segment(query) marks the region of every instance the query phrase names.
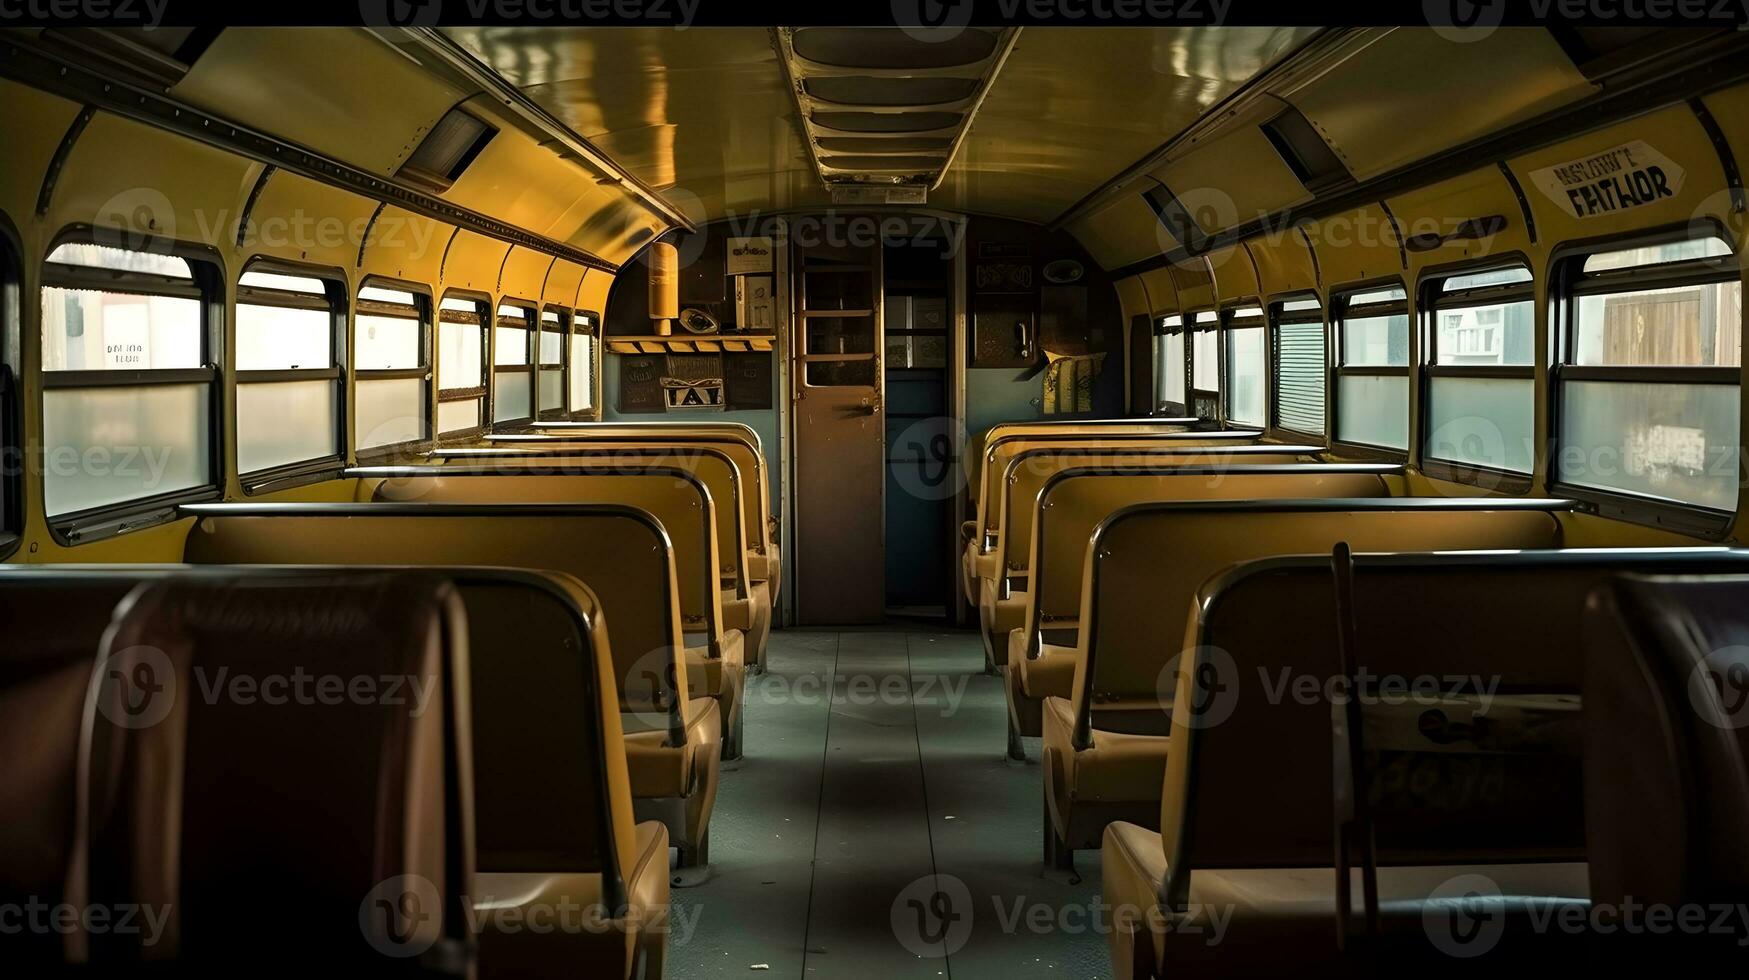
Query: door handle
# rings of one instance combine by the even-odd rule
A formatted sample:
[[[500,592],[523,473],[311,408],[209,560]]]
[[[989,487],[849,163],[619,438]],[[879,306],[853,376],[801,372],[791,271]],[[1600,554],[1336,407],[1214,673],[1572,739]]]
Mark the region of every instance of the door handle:
[[[1029,325],[1023,320],[1015,322],[1018,355],[1023,358],[1030,358],[1034,356],[1032,346]]]
[[[878,409],[877,405],[871,404],[863,404],[849,407],[844,410],[845,415],[853,417],[866,417],[875,415]]]

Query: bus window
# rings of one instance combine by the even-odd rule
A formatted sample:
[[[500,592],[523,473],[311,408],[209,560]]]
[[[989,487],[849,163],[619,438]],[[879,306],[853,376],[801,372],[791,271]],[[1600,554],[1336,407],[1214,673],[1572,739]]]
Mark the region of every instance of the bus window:
[[[1334,299],[1338,360],[1336,369],[1335,412],[1335,441],[1375,449],[1406,451],[1408,445],[1409,405],[1409,323],[1406,291],[1398,284],[1346,293]]]
[[[355,314],[354,368],[355,372],[355,446],[360,455],[368,451],[389,452],[430,439],[428,384],[430,377],[429,363],[430,299],[426,296],[392,283],[367,281],[359,290]]]
[[[1183,318],[1177,314],[1158,318],[1155,329],[1155,389],[1157,393],[1157,410],[1165,416],[1182,416],[1187,410],[1186,378],[1187,364]]]
[[[551,308],[541,312],[538,351],[538,413],[541,418],[563,419],[566,415],[565,358],[564,348],[567,336],[569,315]]]
[[[66,243],[55,248],[44,265],[41,294],[41,364],[43,372],[43,494],[46,514],[64,527],[83,524],[133,504],[185,498],[216,490],[214,400],[217,383],[210,306],[216,291],[212,268],[176,255],[138,251],[86,243]]]
[[[1327,374],[1325,327],[1321,303],[1314,295],[1279,301],[1271,305],[1274,396],[1271,413],[1271,425],[1294,433],[1321,439],[1325,431],[1325,409]]]
[[[1564,485],[1721,511],[1734,511],[1738,495],[1739,417],[1742,305],[1740,276],[1728,245],[1717,238],[1646,244],[1567,259],[1562,265],[1564,291],[1561,362],[1557,365],[1558,416],[1556,473]]]
[[[516,304],[505,303],[498,306],[493,339],[493,404],[492,421],[496,423],[529,421],[533,415],[533,359],[531,349],[535,320],[533,308]]]
[[[438,359],[437,369],[438,385],[437,429],[441,438],[463,438],[477,434],[484,424],[484,403],[486,394],[485,355],[487,337],[484,326],[489,305],[483,301],[464,296],[450,295],[441,300],[439,312]]]
[[[591,312],[579,311],[572,316],[572,327],[569,368],[569,411],[572,416],[599,417],[599,374],[597,368],[597,332],[598,317]]]
[[[1191,414],[1204,418],[1217,418],[1220,392],[1220,365],[1219,356],[1218,313],[1212,309],[1193,314],[1191,321]]]
[[[337,279],[320,277],[255,261],[244,272],[237,285],[235,321],[237,469],[246,485],[266,474],[289,475],[289,470],[337,466],[344,454],[341,401],[343,330],[346,317],[344,284]]]
[[[1260,305],[1251,304],[1227,311],[1223,316],[1225,323],[1225,374],[1221,385],[1223,390],[1225,419],[1231,423],[1262,428],[1266,419],[1266,387],[1263,310]]]
[[[1534,359],[1535,337],[1534,290],[1531,272],[1520,265],[1451,274],[1427,282],[1423,289],[1429,326],[1425,369],[1427,377],[1423,451],[1424,459],[1458,466],[1446,475],[1476,483],[1475,469],[1528,476],[1534,468]]]

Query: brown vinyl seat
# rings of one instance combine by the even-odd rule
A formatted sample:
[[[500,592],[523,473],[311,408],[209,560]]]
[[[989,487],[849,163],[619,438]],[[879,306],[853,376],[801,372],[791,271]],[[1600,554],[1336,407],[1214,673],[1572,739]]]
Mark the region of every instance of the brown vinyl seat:
[[[721,720],[715,700],[679,695],[690,689],[673,546],[661,524],[646,511],[621,505],[375,503],[371,504],[203,504],[183,508],[197,519],[184,546],[188,562],[200,564],[285,564],[314,563],[494,566],[560,572],[584,582],[598,599],[608,637],[637,816],[663,822],[683,867],[701,867],[708,859],[708,829],[720,771]]]
[[[1741,567],[1723,575],[1719,569],[1675,568],[1652,574],[1625,575],[1598,585],[1590,597],[1584,627],[1587,766],[1585,792],[1593,900],[1619,908],[1630,902],[1679,909],[1741,907],[1749,893],[1749,680],[1749,569]],[[1741,920],[1711,916],[1704,934],[1612,936],[1611,954],[1644,954],[1660,961],[1664,954],[1707,946],[1740,954],[1749,937]]]
[[[23,909],[33,901],[52,907],[64,904],[72,855],[80,725],[95,657],[114,606],[135,586],[138,576],[97,575],[13,565],[0,574],[0,634],[8,639],[0,648],[0,757],[6,760],[6,776],[0,780],[0,907]],[[63,936],[49,931],[22,929],[6,937],[4,958],[9,969],[50,974],[64,961]]]
[[[510,474],[533,474],[578,466],[605,471],[630,471],[636,467],[659,467],[689,471],[706,486],[717,516],[717,548],[724,627],[742,631],[749,643],[749,670],[762,671],[771,632],[771,582],[753,580],[750,564],[756,555],[757,524],[749,520],[750,494],[757,491],[743,479],[743,470],[723,447],[694,444],[554,444],[553,448],[537,448],[527,443],[511,443],[529,447],[494,450],[438,450],[439,461],[472,469],[491,466]]]
[[[1156,776],[1165,768],[1170,745],[1173,663],[1179,658],[1199,586],[1212,574],[1234,563],[1275,555],[1322,552],[1344,540],[1357,550],[1530,549],[1560,547],[1563,531],[1557,515],[1570,509],[1571,501],[1467,498],[1379,499],[1375,498],[1164,502],[1135,505],[1106,518],[1087,546],[1073,690],[1069,699],[1046,699],[1043,730],[1047,860],[1067,866],[1075,849],[1098,846],[1104,826],[1118,819],[1151,826],[1160,811],[1159,780],[1141,778],[1144,756]],[[1116,767],[1125,778],[1113,779],[1105,770]]]
[[[1046,697],[1070,697],[1073,679],[1075,635],[1079,620],[1083,564],[1088,540],[1100,522],[1123,508],[1151,501],[1390,496],[1400,481],[1402,467],[1377,464],[1315,464],[1255,454],[1234,457],[1236,464],[1204,462],[1208,457],[1190,456],[1174,463],[1116,468],[1075,466],[1055,472],[1041,483],[1011,523],[1036,527],[1036,533],[1024,533],[1028,588],[998,602],[995,626],[1013,625],[1003,638],[1007,654],[1008,751],[1011,758],[1025,757],[1020,737],[1042,735],[1042,706]],[[1047,631],[1059,635],[1056,644],[1043,641]],[[1248,452],[1251,446],[1221,452]]]
[[[1017,605],[1005,614],[996,605],[1009,591],[1023,587],[1025,571],[1008,567],[1009,557],[1024,554],[1024,550],[1005,549],[1003,520],[1008,510],[1006,500],[1016,471],[1010,464],[1035,449],[1136,450],[1200,450],[1254,445],[1258,432],[1174,432],[1134,433],[1113,437],[1004,438],[993,442],[983,458],[975,523],[969,534],[962,528],[965,540],[961,566],[969,601],[978,608],[988,670],[995,671],[1007,649],[1002,639],[1013,626]],[[1026,470],[1030,479],[1049,474],[1050,457],[1033,456]]]
[[[69,900],[75,907],[155,909],[163,918],[157,931],[89,928],[73,937],[80,952],[99,972],[130,972],[130,963],[173,963],[176,975],[205,973],[249,961],[269,976],[307,975],[312,971],[425,976],[466,967],[473,949],[464,902],[474,891],[473,778],[465,612],[454,587],[437,575],[327,574],[160,580],[144,583],[120,605],[102,648],[83,729],[79,829]],[[372,683],[368,695],[324,695],[326,677]],[[297,923],[297,936],[263,954],[269,923]]]
[[[778,597],[782,579],[779,520],[772,506],[768,461],[758,432],[746,424],[727,422],[663,422],[587,422],[541,423],[518,433],[488,434],[481,439],[487,447],[531,445],[571,441],[595,447],[618,445],[629,446],[709,446],[729,454],[741,472],[743,484],[752,488],[747,502],[749,540],[757,542],[748,558],[754,581],[767,583],[773,600]]]
[[[620,502],[648,512],[660,522],[673,543],[693,696],[715,700],[723,724],[722,741],[725,759],[740,758],[743,694],[745,687],[747,633],[730,626],[717,579],[723,528],[716,496],[692,469],[641,461],[626,466],[609,459],[544,460],[507,467],[497,461],[348,470],[361,478],[357,495],[371,501],[446,503],[545,503]],[[738,553],[738,542],[730,538],[731,555]]]
[[[1396,707],[1381,698],[1363,708],[1374,771],[1383,945],[1394,967],[1419,973],[1504,961],[1575,969],[1592,952],[1589,935],[1547,924],[1593,899],[1584,863],[1602,860],[1580,798],[1592,792],[1581,757],[1582,732],[1594,722],[1586,653],[1579,645],[1587,595],[1619,569],[1749,569],[1749,554],[1649,549],[1602,549],[1484,554],[1356,554],[1353,569],[1357,661],[1381,693],[1385,677],[1404,680]],[[1214,576],[1199,590],[1200,621],[1189,624],[1184,645],[1198,652],[1176,675],[1178,704],[1200,700],[1200,710],[1174,712],[1159,819],[1164,835],[1128,822],[1107,827],[1102,855],[1106,904],[1136,913],[1111,932],[1114,975],[1121,978],[1179,975],[1248,976],[1291,969],[1296,975],[1351,976],[1358,962],[1336,950],[1330,679],[1340,675],[1334,583],[1328,555],[1253,560]],[[1220,945],[1172,926],[1174,911],[1232,908]],[[1440,759],[1489,766],[1489,793],[1459,792],[1476,770],[1437,766]],[[1480,691],[1494,698],[1487,711],[1476,712]],[[1436,678],[1414,696],[1409,681]]]

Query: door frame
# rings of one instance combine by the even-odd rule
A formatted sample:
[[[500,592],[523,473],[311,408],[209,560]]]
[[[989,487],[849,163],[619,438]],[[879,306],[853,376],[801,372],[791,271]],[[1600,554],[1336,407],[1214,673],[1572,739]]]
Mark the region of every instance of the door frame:
[[[779,546],[783,570],[781,625],[798,623],[797,595],[801,570],[797,546],[799,503],[797,498],[796,369],[799,290],[795,288],[796,266],[787,216],[820,216],[822,209],[790,209],[775,216],[777,264],[778,340],[778,379],[782,396],[778,405],[779,465],[784,476],[780,507],[781,536]],[[967,411],[966,382],[968,322],[969,215],[928,208],[896,208],[858,212],[878,219],[891,216],[924,217],[941,223],[953,242],[951,302],[953,306],[949,336],[948,375],[949,428],[954,457],[949,478],[960,490],[953,496],[953,517],[945,545],[957,571],[959,557],[958,532],[972,505],[967,496],[964,455],[971,436],[966,430]],[[951,603],[950,621],[957,627],[970,626],[972,609],[957,599]],[[876,301],[877,327],[884,334],[885,283],[881,280]],[[884,341],[879,352],[878,397],[886,404]],[[884,476],[881,511],[883,548],[885,536]]]

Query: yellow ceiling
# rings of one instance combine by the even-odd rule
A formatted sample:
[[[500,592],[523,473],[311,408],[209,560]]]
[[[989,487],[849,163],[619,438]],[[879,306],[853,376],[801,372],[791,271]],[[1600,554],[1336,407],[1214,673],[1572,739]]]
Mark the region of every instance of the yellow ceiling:
[[[829,199],[812,163],[769,29],[545,28],[446,28],[447,34],[694,219],[723,217],[755,210],[818,206]],[[955,160],[930,205],[1047,222],[1195,121],[1204,111],[1312,34],[1312,28],[1028,28],[996,78]]]

